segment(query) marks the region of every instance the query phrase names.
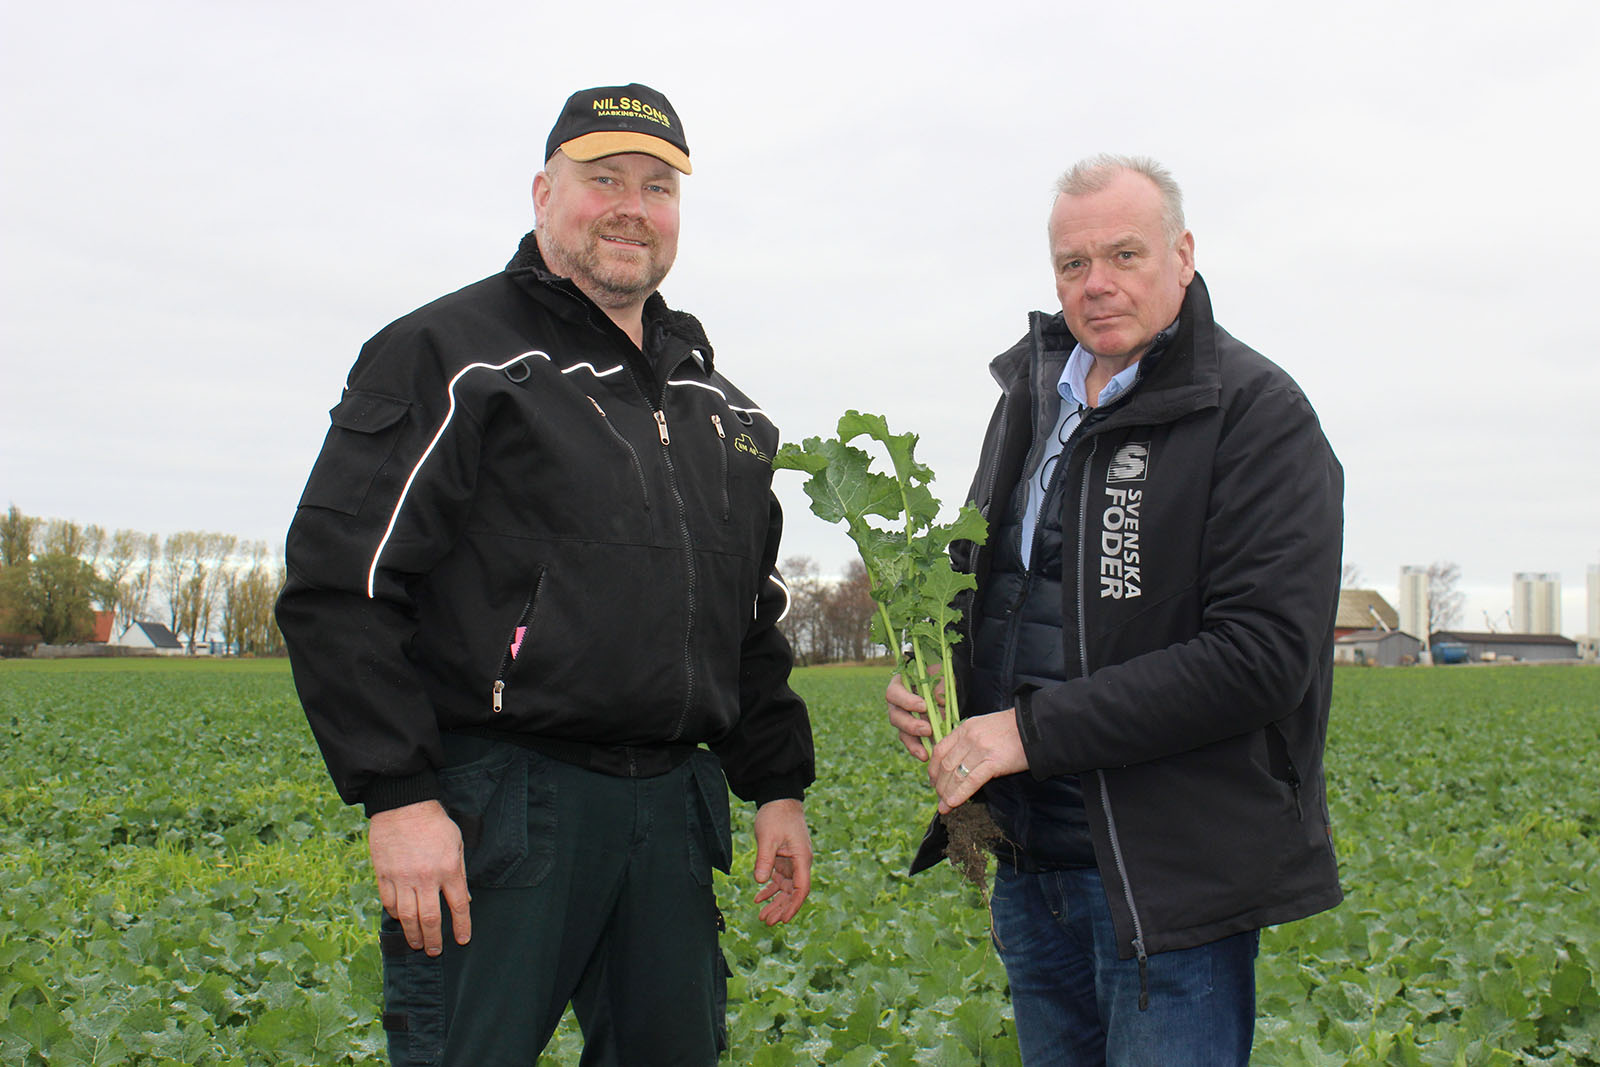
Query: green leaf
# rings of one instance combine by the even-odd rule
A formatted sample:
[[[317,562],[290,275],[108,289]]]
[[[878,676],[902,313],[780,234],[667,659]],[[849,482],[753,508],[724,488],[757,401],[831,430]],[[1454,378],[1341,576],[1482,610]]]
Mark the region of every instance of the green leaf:
[[[891,434],[884,416],[849,410],[840,418],[837,428],[840,439],[846,442],[864,434],[882,443],[889,455],[898,482],[903,486],[921,485],[933,479],[932,470],[914,459],[914,451],[919,437],[914,433]]]

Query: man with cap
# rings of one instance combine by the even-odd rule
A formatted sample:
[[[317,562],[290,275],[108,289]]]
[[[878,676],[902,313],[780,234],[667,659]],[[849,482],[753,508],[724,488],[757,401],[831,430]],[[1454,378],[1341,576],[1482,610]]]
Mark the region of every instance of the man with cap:
[[[364,805],[380,898],[385,1027],[394,1064],[532,1064],[571,1002],[585,1035],[585,1064],[712,1063],[725,1043],[726,974],[712,872],[732,862],[727,789],[755,804],[755,901],[768,925],[792,920],[809,891],[812,854],[801,801],[815,770],[806,707],[787,685],[792,655],[776,624],[788,601],[776,569],[781,519],[769,482],[778,433],[763,410],[716,371],[706,334],[693,316],[669,309],[656,290],[677,253],[680,179],[692,170],[680,119],[662,94],[634,83],[574,93],[553,127],[533,192],[536,225],[505,270],[403,316],[367,342],[351,372],[288,535],[288,579],[277,608],[302,703],[342,799]]]

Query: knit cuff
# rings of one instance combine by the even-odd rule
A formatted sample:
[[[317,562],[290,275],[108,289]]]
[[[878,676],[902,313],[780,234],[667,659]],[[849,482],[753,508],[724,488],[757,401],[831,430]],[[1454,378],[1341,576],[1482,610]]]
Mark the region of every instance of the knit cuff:
[[[439,800],[442,794],[436,773],[431,767],[417,774],[402,778],[377,778],[369,785],[362,798],[365,814],[369,819],[377,813],[429,800]]]

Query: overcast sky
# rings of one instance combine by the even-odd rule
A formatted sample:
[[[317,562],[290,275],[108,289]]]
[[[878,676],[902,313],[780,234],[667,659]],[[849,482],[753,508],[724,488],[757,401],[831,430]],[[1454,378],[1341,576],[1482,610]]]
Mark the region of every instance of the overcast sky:
[[[1600,16],[1593,1],[1455,2],[1040,4],[626,4],[93,1],[7,5],[0,19],[3,304],[0,308],[0,508],[161,533],[209,529],[279,544],[358,346],[393,317],[501,268],[532,221],[529,190],[551,122],[572,90],[639,80],[667,93],[681,116],[697,171],[684,182],[683,241],[663,294],[705,321],[723,371],[770,411],[788,439],[829,433],[846,407],[885,413],[893,429],[917,431],[947,504],[964,492],[996,391],[986,363],[1024,332],[1028,310],[1053,307],[1044,231],[1054,178],[1078,157],[1104,150],[1154,155],[1177,174],[1219,322],[1287,369],[1307,391],[1347,472],[1346,559],[1393,599],[1400,565],[1452,559],[1462,567],[1469,629],[1509,609],[1514,571],[1559,572],[1568,634],[1582,632],[1585,566],[1600,562],[1600,367],[1595,294],[1600,233]],[[785,548],[837,573],[854,552],[844,533],[809,516],[796,473],[778,475],[788,520]]]

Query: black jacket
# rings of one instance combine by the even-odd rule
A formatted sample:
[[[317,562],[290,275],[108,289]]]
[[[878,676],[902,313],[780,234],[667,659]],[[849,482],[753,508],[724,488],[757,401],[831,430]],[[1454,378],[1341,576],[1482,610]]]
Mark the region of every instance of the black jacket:
[[[340,794],[372,812],[438,796],[441,731],[483,732],[619,759],[626,774],[636,757],[708,742],[722,759],[734,792],[757,801],[800,795],[813,778],[812,742],[805,706],[787,685],[791,651],[775,624],[788,600],[775,568],[782,517],[769,487],[778,431],[760,409],[713,369],[712,351],[698,322],[652,295],[646,307],[644,353],[570,282],[545,272],[530,234],[509,268],[400,318],[369,341],[353,368],[288,534],[288,581],[276,608],[303,704]]]
[[[1197,275],[1189,286],[1172,342],[1126,394],[1089,414],[1062,457],[1064,557],[1060,629],[1070,681],[1017,695],[1018,724],[1033,776],[1080,775],[1093,840],[1124,958],[1192,946],[1325,910],[1341,900],[1324,790],[1323,753],[1331,695],[1331,665],[1342,535],[1342,472],[1303,393],[1283,371],[1215,325],[1204,282]],[[1034,432],[1029,372],[1038,351],[1074,347],[1061,315],[1034,314],[1029,335],[991,364],[1004,393],[990,424],[970,500],[986,513],[1010,500]],[[956,565],[986,580],[989,551],[963,544],[953,553]]]

